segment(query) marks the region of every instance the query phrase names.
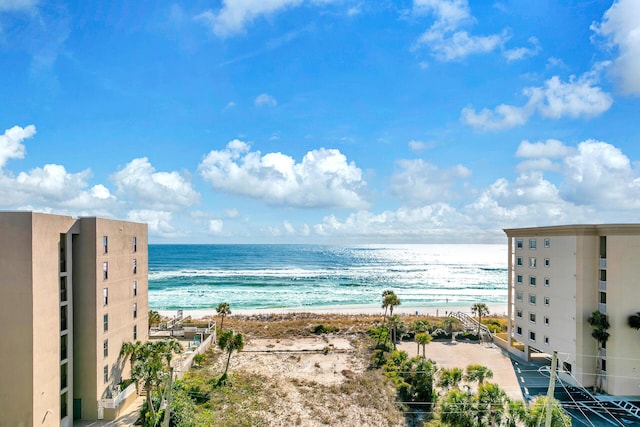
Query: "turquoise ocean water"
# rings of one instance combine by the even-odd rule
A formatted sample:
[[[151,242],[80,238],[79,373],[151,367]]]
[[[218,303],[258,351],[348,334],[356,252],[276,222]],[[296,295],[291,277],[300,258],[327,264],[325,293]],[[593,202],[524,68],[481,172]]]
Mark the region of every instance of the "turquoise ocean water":
[[[149,307],[156,310],[197,310],[214,308],[221,301],[229,302],[233,310],[278,309],[317,309],[346,306],[376,307],[380,305],[382,290],[393,289],[406,307],[430,307],[469,306],[476,302],[507,304],[507,245],[373,245],[351,246],[289,245],[149,245]]]

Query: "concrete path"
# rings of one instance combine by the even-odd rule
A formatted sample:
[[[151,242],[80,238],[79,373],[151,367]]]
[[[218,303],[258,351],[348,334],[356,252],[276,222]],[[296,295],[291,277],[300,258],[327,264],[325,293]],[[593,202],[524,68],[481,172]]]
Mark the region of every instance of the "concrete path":
[[[512,362],[508,355],[498,347],[492,344],[460,342],[439,342],[432,342],[426,346],[426,357],[434,360],[439,368],[448,368],[457,367],[465,370],[468,365],[477,364],[487,367],[493,372],[493,378],[487,381],[498,384],[507,394],[512,399],[524,400],[520,385],[516,376]],[[397,348],[405,351],[412,357],[417,355],[417,344],[413,342],[402,342]]]
[[[145,399],[145,396],[139,396],[125,411],[120,417],[113,421],[74,421],[74,427],[118,427],[133,426],[135,422],[139,417],[139,413]]]

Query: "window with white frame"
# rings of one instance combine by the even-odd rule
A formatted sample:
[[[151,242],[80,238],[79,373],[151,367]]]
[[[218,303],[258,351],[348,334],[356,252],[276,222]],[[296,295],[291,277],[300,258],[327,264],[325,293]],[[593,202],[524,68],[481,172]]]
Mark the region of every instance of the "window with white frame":
[[[530,239],[529,242],[529,248],[533,250],[536,249],[536,244],[537,246],[536,239]]]
[[[137,281],[134,280],[133,282],[132,289],[133,295],[134,297],[137,296]]]
[[[103,379],[104,383],[107,383],[109,378],[109,370],[108,365],[105,365],[103,368]]]
[[[550,265],[550,260],[549,258],[545,258],[544,261],[544,265],[545,267],[549,267]]]
[[[106,254],[108,253],[108,236],[103,236],[102,242],[103,244],[103,253]]]
[[[530,286],[536,286],[536,277],[534,276],[530,276]]]
[[[137,237],[135,236],[133,237],[132,238],[132,248],[134,253],[137,252]]]
[[[529,315],[529,321],[533,323],[536,323],[536,314],[530,312]]]
[[[106,262],[103,262],[103,280],[107,280],[108,278],[108,262],[104,261]]]
[[[518,301],[522,301],[523,299],[523,295],[521,291],[517,291],[516,294],[516,300]]]
[[[529,303],[532,305],[536,305],[536,295],[534,294],[529,294]]]
[[[516,334],[519,336],[523,335],[522,334],[522,328],[519,326],[517,326],[516,329]]]
[[[517,283],[522,284],[523,282],[523,276],[521,275],[517,275]]]
[[[103,332],[108,332],[108,314],[104,314],[103,317]]]
[[[132,268],[133,274],[137,274],[137,260],[135,259],[133,259]]]
[[[545,345],[549,345],[549,337],[545,336],[544,339],[544,341]]]
[[[108,304],[108,288],[103,288],[103,306],[109,305]]]
[[[544,279],[544,286],[548,286],[546,287],[550,286],[550,279],[546,277]]]
[[[520,256],[519,255],[516,259],[516,265],[519,266],[523,266],[523,258]]]
[[[529,331],[529,338],[530,340],[535,342],[536,340],[536,333],[533,331]]]
[[[544,297],[544,304],[545,306],[549,306],[550,304],[550,298],[548,297]]]
[[[106,358],[108,357],[108,339],[104,339],[103,344],[103,357]]]
[[[137,318],[137,303],[134,303],[133,306],[133,317],[134,319]]]
[[[536,268],[537,264],[537,262],[535,257],[530,257],[529,260],[530,268]]]
[[[523,240],[521,239],[517,239],[516,242],[516,248],[519,249],[523,249]]]
[[[550,323],[549,317],[545,316],[544,319],[544,323],[547,327]]]
[[[522,310],[520,309],[516,309],[516,317],[518,318],[522,318]]]
[[[545,238],[544,241],[544,246],[545,248],[549,248],[550,246],[550,240],[549,238]]]

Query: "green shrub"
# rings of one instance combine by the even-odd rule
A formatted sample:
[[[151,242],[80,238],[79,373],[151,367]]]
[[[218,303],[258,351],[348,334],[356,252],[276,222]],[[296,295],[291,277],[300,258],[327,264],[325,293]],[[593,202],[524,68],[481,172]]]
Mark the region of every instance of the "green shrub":
[[[334,333],[339,331],[340,330],[336,327],[332,326],[327,326],[323,324],[318,324],[320,325],[317,325],[311,329],[311,332],[315,334]]]

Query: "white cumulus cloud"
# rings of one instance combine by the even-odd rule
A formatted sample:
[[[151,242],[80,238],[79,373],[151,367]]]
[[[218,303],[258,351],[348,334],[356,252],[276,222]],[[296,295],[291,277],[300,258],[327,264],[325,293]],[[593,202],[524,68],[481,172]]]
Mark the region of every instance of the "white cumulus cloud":
[[[219,234],[222,232],[223,228],[223,221],[219,219],[213,219],[209,221],[209,228],[208,226],[209,233],[214,234]]]
[[[463,58],[471,54],[486,53],[501,47],[508,38],[506,33],[479,36],[470,34],[460,28],[475,21],[470,12],[467,0],[414,0],[413,11],[417,14],[431,14],[435,17],[435,21],[428,30],[423,33],[417,40],[417,46],[427,46],[436,58],[443,61],[449,61]]]
[[[396,163],[399,169],[391,178],[391,186],[390,190],[393,195],[411,205],[430,203],[437,201],[445,201],[453,199],[458,193],[458,184],[460,180],[470,177],[471,171],[462,165],[458,165],[449,169],[441,169],[434,165],[426,162],[421,159],[415,160],[401,160]]]
[[[636,95],[640,95],[640,2],[636,0],[617,0],[605,13],[601,22],[592,24],[591,29],[608,40],[609,44],[618,49],[618,55],[613,64],[613,72],[619,80],[620,86],[624,93]]]
[[[523,107],[501,104],[493,110],[485,108],[478,112],[473,107],[464,107],[461,112],[461,120],[466,124],[480,130],[493,131],[524,125],[536,111],[545,118],[558,119],[565,117],[576,118],[588,118],[600,115],[608,110],[613,102],[611,95],[601,89],[596,83],[600,64],[594,70],[586,73],[579,78],[572,77],[565,83],[556,75],[545,81],[543,86],[525,88],[522,93],[529,98]]]
[[[157,172],[146,157],[134,159],[123,168],[112,175],[111,179],[116,185],[118,194],[142,203],[149,203],[155,207],[169,210],[180,206],[190,206],[198,202],[200,197],[186,178],[177,172]]]
[[[19,126],[15,126],[9,129],[5,130],[4,134],[0,136],[0,168],[1,170],[9,159],[20,159],[24,157],[25,151],[25,147],[22,142],[26,139],[30,138],[36,133],[36,129],[34,125],[29,125],[23,128]]]
[[[199,165],[199,170],[203,178],[211,183],[213,187],[231,194],[236,194],[262,200],[269,204],[299,207],[334,207],[357,208],[367,205],[362,194],[366,186],[361,170],[352,162],[348,163],[346,158],[339,150],[322,148],[317,150],[309,151],[299,163],[289,156],[281,153],[269,153],[262,155],[259,151],[251,152],[248,144],[238,140],[233,140],[227,144],[226,150],[212,150]]]
[[[148,223],[149,233],[157,236],[169,238],[180,236],[180,233],[177,232],[172,224],[172,213],[167,211],[157,210],[142,209],[140,210],[133,210],[128,212],[127,219],[134,222]]]
[[[561,141],[553,139],[549,139],[544,142],[540,141],[533,143],[526,140],[523,140],[518,147],[516,153],[517,157],[533,158],[540,157],[545,157],[549,158],[562,157],[566,156],[572,152],[571,148],[567,146]]]

